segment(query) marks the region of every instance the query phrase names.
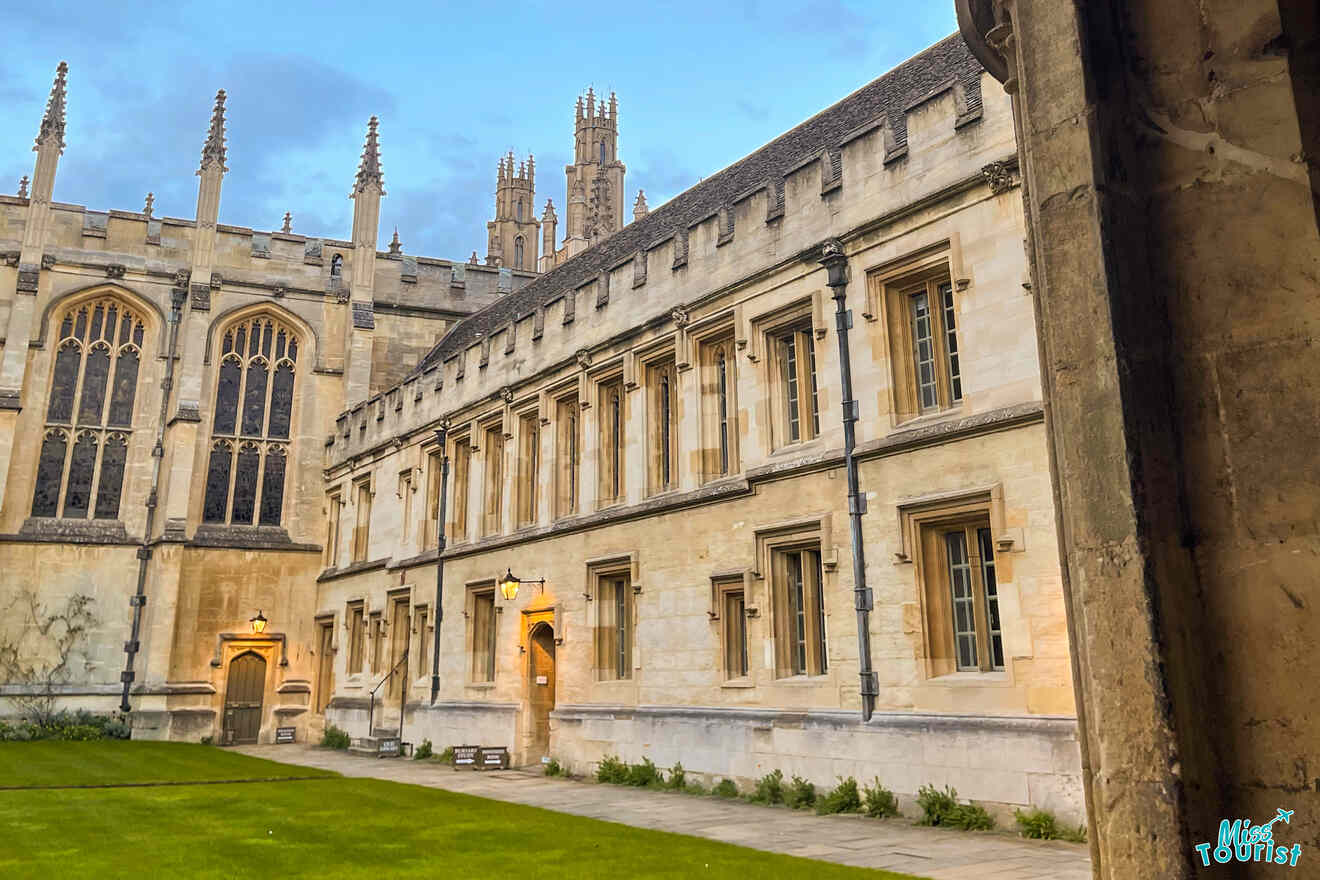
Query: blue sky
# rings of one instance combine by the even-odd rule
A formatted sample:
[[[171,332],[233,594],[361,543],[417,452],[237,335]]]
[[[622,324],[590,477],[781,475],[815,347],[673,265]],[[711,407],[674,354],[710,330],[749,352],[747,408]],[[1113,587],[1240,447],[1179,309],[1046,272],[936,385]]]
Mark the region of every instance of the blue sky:
[[[485,223],[492,213],[497,158],[508,150],[537,155],[537,211],[549,196],[564,214],[564,164],[571,160],[574,99],[589,86],[619,93],[621,158],[627,166],[627,217],[639,186],[653,207],[736,160],[957,29],[952,0],[778,3],[747,0],[637,4],[568,0],[551,3],[387,3],[135,4],[130,2],[10,3],[5,16],[6,50],[0,57],[0,191],[15,193],[19,177],[32,172],[31,148],[58,61],[70,62],[67,144],[54,198],[100,210],[140,210],[147,190],[155,192],[155,216],[193,217],[196,203],[196,171],[216,89],[228,91],[228,167],[221,203],[221,222],[272,230],[290,210],[295,233],[347,239],[351,223],[350,191],[370,114],[378,115],[387,195],[382,205],[381,248],[397,223],[405,252],[451,259],[486,250]]]

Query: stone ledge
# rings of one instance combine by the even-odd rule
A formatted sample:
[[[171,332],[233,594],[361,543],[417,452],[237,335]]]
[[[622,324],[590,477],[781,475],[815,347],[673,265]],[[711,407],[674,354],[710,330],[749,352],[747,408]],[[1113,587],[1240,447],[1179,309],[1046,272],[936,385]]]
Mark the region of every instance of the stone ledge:
[[[321,552],[320,544],[294,543],[284,528],[273,526],[242,526],[210,524],[198,525],[191,541],[184,546],[190,547],[246,549],[288,550],[310,552]]]
[[[15,542],[39,542],[96,544],[126,546],[139,545],[142,540],[128,536],[123,522],[116,520],[87,520],[35,517],[28,517],[17,534],[0,535],[0,541]]]
[[[323,571],[317,578],[317,583],[329,581],[366,571],[386,568],[389,562],[389,557],[372,560],[368,560],[356,562],[342,568],[330,568]]]

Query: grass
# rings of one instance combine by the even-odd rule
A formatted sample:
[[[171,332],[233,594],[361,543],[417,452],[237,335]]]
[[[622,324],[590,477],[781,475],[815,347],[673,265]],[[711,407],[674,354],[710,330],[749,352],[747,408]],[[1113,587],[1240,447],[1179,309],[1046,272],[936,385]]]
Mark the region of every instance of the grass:
[[[0,787],[77,786],[142,783],[198,782],[335,775],[326,771],[258,759],[214,747],[165,742],[101,741],[80,742],[39,741],[0,744]]]
[[[325,774],[327,778],[248,783],[64,790],[37,789],[0,791],[0,825],[10,846],[0,846],[0,877],[12,878],[65,876],[226,878],[256,876],[364,878],[590,877],[794,877],[910,880],[907,875],[865,870],[758,851],[704,839],[648,830],[418,786]],[[260,760],[211,747],[180,743],[21,743],[0,745],[0,778],[33,786],[311,776],[312,769]]]

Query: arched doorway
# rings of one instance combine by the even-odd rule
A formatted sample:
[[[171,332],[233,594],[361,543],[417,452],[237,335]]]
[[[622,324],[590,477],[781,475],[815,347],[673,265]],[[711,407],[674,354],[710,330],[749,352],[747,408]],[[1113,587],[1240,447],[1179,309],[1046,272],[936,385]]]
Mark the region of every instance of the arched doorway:
[[[552,626],[544,621],[535,625],[529,636],[529,646],[527,670],[532,734],[528,755],[531,762],[549,754],[549,716],[555,705],[555,640]]]
[[[224,713],[224,742],[233,744],[256,743],[261,725],[262,709],[266,675],[266,660],[254,651],[247,651],[235,657],[230,663],[227,679]]]

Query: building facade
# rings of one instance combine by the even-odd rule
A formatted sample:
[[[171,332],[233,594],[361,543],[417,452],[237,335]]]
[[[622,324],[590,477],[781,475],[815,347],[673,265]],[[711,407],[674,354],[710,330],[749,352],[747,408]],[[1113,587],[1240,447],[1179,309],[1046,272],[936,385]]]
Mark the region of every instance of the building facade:
[[[581,772],[608,753],[745,781],[775,769],[829,785],[836,777],[879,778],[906,798],[924,784],[947,785],[997,811],[1032,803],[1074,820],[1083,812],[1079,757],[1011,107],[1004,90],[952,36],[651,212],[641,197],[625,227],[614,110],[579,114],[579,166],[569,167],[568,237],[559,249],[549,206],[538,256],[530,213],[535,166],[503,160],[487,267],[376,253],[375,209],[382,189],[373,123],[357,180],[353,241],[318,244],[272,232],[266,257],[254,257],[261,234],[216,225],[207,181],[221,176],[204,161],[197,222],[110,214],[105,237],[88,242],[89,211],[8,198],[0,237],[24,244],[0,284],[10,294],[7,339],[23,339],[20,378],[8,436],[44,436],[70,461],[127,434],[121,523],[39,495],[58,457],[34,443],[10,448],[1,519],[8,580],[54,602],[49,572],[71,591],[93,591],[106,616],[86,680],[61,686],[89,702],[114,690],[134,614],[144,618],[134,709],[139,735],[271,740],[278,725],[312,737],[332,723],[360,738],[402,726],[406,740],[507,746],[520,764],[551,756]],[[110,346],[115,377],[126,351],[143,363],[132,432],[106,416],[86,423],[68,414],[99,338],[94,309],[111,306],[141,322],[141,342]],[[844,413],[856,418],[860,534],[853,541],[844,450]],[[859,618],[865,619],[876,711],[863,721]],[[283,461],[284,506],[266,522],[270,461]],[[500,268],[518,241],[541,275]],[[827,286],[826,251],[846,259],[846,286]],[[170,308],[180,315],[179,356],[168,359]],[[842,350],[849,351],[854,402],[842,399]],[[182,376],[162,403],[158,381],[171,362]],[[157,491],[150,448],[159,435],[164,452]],[[144,565],[146,605],[128,605]],[[151,251],[152,224],[176,252]],[[856,570],[872,598],[855,608]],[[247,623],[259,607],[268,623],[260,635]],[[149,524],[149,496],[167,508]],[[346,282],[325,271],[339,255]],[[261,409],[247,389],[270,387]]]

